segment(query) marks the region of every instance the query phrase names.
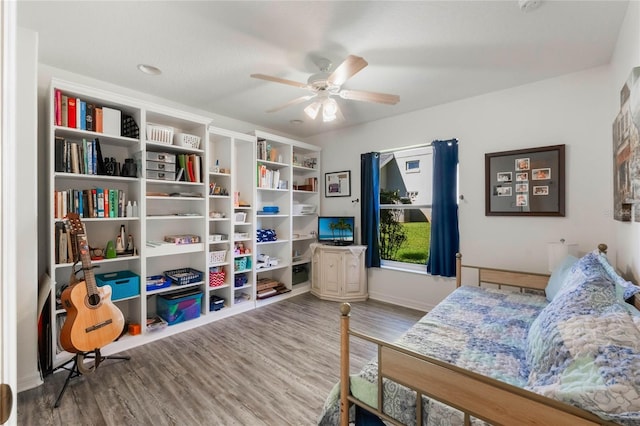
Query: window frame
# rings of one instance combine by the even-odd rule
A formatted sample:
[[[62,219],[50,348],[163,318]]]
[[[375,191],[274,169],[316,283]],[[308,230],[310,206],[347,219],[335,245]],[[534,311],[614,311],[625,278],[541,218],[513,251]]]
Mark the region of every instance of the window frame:
[[[421,264],[397,261],[384,259],[380,256],[380,267],[384,269],[388,269],[420,274],[429,275],[426,269],[426,264]],[[414,209],[418,210],[423,208],[432,209],[432,203],[422,203],[420,204],[379,204],[378,209],[378,213],[383,210],[389,210],[393,209],[397,210]],[[414,174],[421,173],[422,169],[420,163],[420,159],[408,160],[404,159],[404,173],[409,174]],[[386,150],[384,152],[396,155],[402,152],[419,148],[429,148],[429,155],[433,155],[433,150],[430,143],[424,145],[412,146]],[[432,184],[433,176],[429,176],[428,181],[417,189],[418,194],[424,189],[428,190],[426,186]],[[408,168],[409,163],[417,163],[418,167],[411,169]],[[426,247],[427,255],[429,254],[430,247]],[[416,192],[412,190],[407,192]],[[382,171],[382,167],[379,169]]]

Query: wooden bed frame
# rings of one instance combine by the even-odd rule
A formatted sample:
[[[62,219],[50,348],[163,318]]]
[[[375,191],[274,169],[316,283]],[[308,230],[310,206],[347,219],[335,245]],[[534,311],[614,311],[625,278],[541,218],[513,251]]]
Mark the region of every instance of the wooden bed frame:
[[[416,425],[422,425],[422,395],[431,398],[463,412],[465,425],[470,425],[470,418],[474,417],[495,425],[565,425],[569,426],[584,425],[616,425],[579,408],[561,402],[427,356],[421,355],[385,341],[351,330],[349,325],[350,305],[343,302],[341,309],[340,426],[349,426],[349,405],[354,404],[395,425],[401,424],[377,409],[353,397],[350,392],[349,336],[363,339],[377,345],[378,351],[378,407],[383,407],[382,379],[386,378],[416,391]],[[459,253],[456,262],[456,287],[460,287],[462,268],[472,268],[478,270],[478,285],[484,283],[528,289],[545,290],[549,275],[464,265]],[[597,247],[602,253],[606,253],[607,245],[601,244]],[[634,305],[640,309],[640,298],[635,298]]]

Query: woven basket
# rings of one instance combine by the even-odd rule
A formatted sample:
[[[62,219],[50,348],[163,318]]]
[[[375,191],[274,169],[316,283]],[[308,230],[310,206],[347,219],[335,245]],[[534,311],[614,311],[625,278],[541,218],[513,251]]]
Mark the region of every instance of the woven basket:
[[[222,263],[225,261],[226,255],[226,250],[221,250],[219,251],[213,251],[209,253],[209,263],[211,264]]]
[[[173,143],[173,139],[174,129],[171,127],[152,124],[147,124],[147,140],[155,142],[158,142],[170,145]]]
[[[179,146],[197,149],[199,148],[201,138],[198,136],[189,134],[181,133],[176,133],[174,136],[174,144]]]
[[[225,271],[221,271],[215,272],[210,271],[209,274],[209,286],[212,287],[218,287],[223,285],[224,284],[225,276]]]
[[[247,269],[247,258],[245,257],[239,257],[241,258],[236,258],[234,261],[235,270],[237,271]]]

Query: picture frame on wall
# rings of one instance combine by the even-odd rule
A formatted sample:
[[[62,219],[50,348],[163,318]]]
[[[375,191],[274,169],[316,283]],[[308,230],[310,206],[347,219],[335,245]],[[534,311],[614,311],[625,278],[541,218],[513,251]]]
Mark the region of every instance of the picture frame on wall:
[[[351,184],[350,171],[341,171],[335,172],[325,173],[325,197],[329,198],[332,197],[346,197],[351,195]]]
[[[565,145],[555,145],[533,148],[489,153],[485,154],[485,216],[565,216]],[[531,180],[536,185],[528,185]],[[515,175],[515,180],[510,179]]]

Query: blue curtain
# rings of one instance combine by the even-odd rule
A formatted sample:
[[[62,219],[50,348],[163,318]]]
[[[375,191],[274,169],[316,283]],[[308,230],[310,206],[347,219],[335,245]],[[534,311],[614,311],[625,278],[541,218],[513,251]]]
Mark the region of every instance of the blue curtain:
[[[380,158],[379,153],[372,152],[370,153],[361,154],[361,241],[363,245],[367,245],[367,249],[365,253],[365,267],[380,267],[379,242],[379,209],[380,199],[379,176]]]
[[[459,239],[457,189],[458,141],[455,139],[444,141],[436,141],[432,142],[433,152],[433,193],[431,231],[430,251],[427,263],[427,271],[433,275],[449,277],[455,276],[455,256],[459,249]]]

